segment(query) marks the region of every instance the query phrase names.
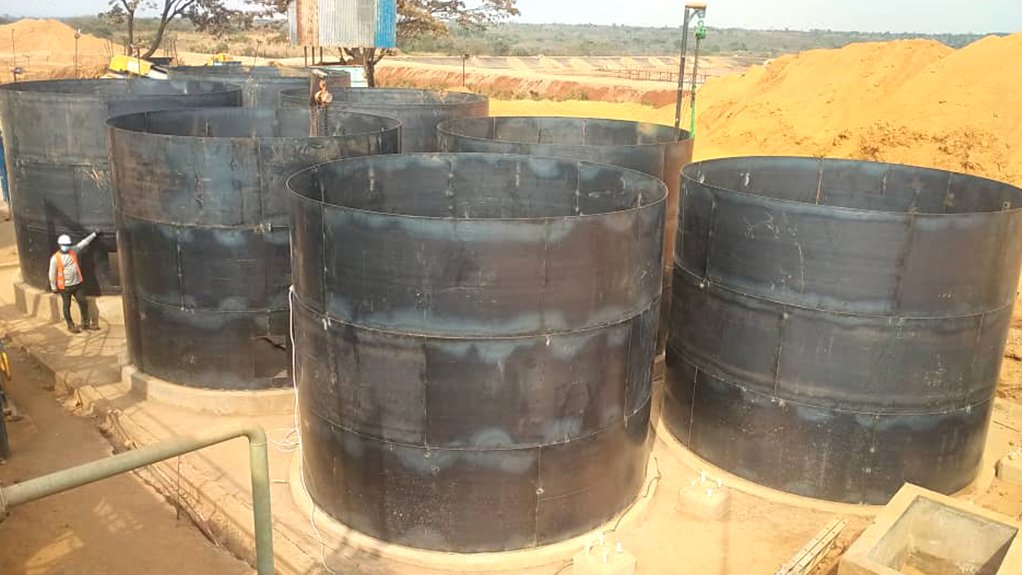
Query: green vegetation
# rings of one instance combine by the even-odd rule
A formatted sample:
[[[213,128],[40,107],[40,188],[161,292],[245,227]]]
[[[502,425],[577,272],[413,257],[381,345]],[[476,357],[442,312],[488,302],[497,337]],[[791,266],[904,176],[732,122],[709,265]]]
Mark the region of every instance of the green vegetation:
[[[425,52],[458,55],[462,54],[508,56],[596,56],[659,55],[674,54],[680,47],[680,33],[678,28],[663,27],[659,28],[616,26],[542,24],[509,24],[497,25],[483,31],[452,27],[449,35],[441,37],[420,37],[399,42],[399,47],[406,52]],[[750,30],[731,28],[708,28],[707,38],[702,47],[704,53],[726,55],[746,54],[767,57],[818,48],[838,48],[853,42],[880,41],[914,38],[926,38],[942,42],[954,48],[962,47],[982,36],[947,34],[935,35],[844,32],[825,30],[800,31],[786,30]]]
[[[399,48],[405,52],[420,52],[450,55],[536,56],[627,56],[672,55],[680,48],[680,31],[676,28],[662,27],[656,28],[620,26],[503,23],[491,25],[488,29],[451,27],[447,36],[421,35],[416,37],[399,39]],[[750,30],[731,28],[708,28],[708,34],[702,48],[704,54],[755,56],[765,58],[817,48],[837,48],[855,42],[924,38],[938,41],[958,49],[982,37],[974,34],[941,34],[937,35],[847,32],[824,30],[801,31],[787,30]],[[262,43],[260,53],[273,57],[285,57],[283,49],[269,44],[286,42],[286,28],[283,20],[262,20],[256,22],[255,31],[231,33],[227,38],[216,39],[199,34],[190,21],[176,18],[167,25],[167,32],[172,40],[180,36],[177,48],[205,52],[228,47],[237,49],[255,32]],[[64,18],[67,24],[89,34],[110,39],[119,44],[124,42],[124,28],[95,17]],[[135,33],[142,42],[155,35],[159,24],[158,19],[140,18],[135,22]],[[255,46],[241,48],[243,55],[254,55]],[[0,15],[0,24],[18,19]]]

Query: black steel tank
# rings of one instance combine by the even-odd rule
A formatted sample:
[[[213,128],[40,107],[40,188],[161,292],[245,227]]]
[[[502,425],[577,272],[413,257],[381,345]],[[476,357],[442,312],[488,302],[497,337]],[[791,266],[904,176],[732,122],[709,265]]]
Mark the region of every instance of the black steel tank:
[[[113,202],[109,178],[106,120],[115,115],[159,109],[208,106],[240,106],[240,89],[222,83],[139,79],[103,80],[54,80],[23,82],[0,86],[0,118],[5,140],[12,205],[22,276],[25,282],[37,289],[48,290],[48,265],[59,235],[67,232],[75,242],[95,229],[103,234],[81,255],[86,291],[93,295],[120,294],[120,280],[117,262]]]
[[[527,548],[562,540],[599,526],[629,506],[643,483],[650,443],[651,372],[659,301],[665,186],[648,175],[614,166],[556,159],[494,154],[411,154],[324,163],[291,178],[294,285],[293,317],[305,483],[315,502],[330,515],[365,534],[400,545],[453,552],[483,552]]]
[[[182,66],[171,68],[168,73],[172,79],[213,80],[239,85],[243,92],[243,106],[248,107],[279,107],[281,92],[286,89],[300,89],[305,91],[307,101],[312,73],[309,69],[271,66],[244,66]],[[329,72],[328,84],[332,90],[350,86],[350,76],[346,71],[334,70]]]
[[[486,97],[476,94],[457,92],[442,92],[427,90],[379,88],[351,88],[334,91],[334,100],[327,112],[337,109],[394,117],[402,122],[402,153],[435,152],[439,150],[436,131],[437,125],[446,120],[465,117],[486,116],[489,112],[489,103]],[[281,95],[281,107],[309,107],[309,96],[307,90],[284,90]]]
[[[907,481],[947,494],[959,490],[975,479],[980,463],[1019,276],[1022,241],[1022,190],[1004,183],[943,171],[888,164],[826,159],[752,157],[699,162],[684,168],[669,343],[664,419],[673,434],[699,456],[741,477],[794,494],[847,503],[882,504]]]
[[[669,126],[628,121],[563,117],[484,117],[448,120],[437,127],[441,152],[458,152],[510,153],[565,158],[612,164],[644,172],[665,182],[668,189],[664,242],[663,292],[656,353],[663,354],[665,346],[676,227],[681,168],[692,161],[692,140],[687,132]]]
[[[222,389],[264,389],[291,385],[287,343],[290,276],[287,177],[304,168],[327,160],[370,154],[397,152],[400,126],[394,119],[352,113],[335,115],[328,134],[310,138],[309,110],[261,108],[219,108],[152,112],[116,117],[109,122],[113,183],[117,201],[117,230],[124,281],[123,304],[130,360],[143,372],[185,386]]]

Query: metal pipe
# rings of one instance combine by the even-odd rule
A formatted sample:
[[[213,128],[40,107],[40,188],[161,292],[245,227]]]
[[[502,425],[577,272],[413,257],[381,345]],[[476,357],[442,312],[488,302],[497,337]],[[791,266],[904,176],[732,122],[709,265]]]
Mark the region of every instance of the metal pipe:
[[[690,137],[694,137],[695,133],[696,111],[696,98],[697,78],[699,58],[701,43],[701,39],[698,28],[697,32],[695,45],[693,63],[693,68],[691,80],[690,97]]]
[[[0,518],[5,517],[10,508],[102,480],[165,460],[243,436],[249,440],[252,499],[256,546],[256,568],[258,575],[270,575],[274,574],[272,533],[267,444],[265,432],[259,425],[241,422],[227,425],[208,431],[182,436],[53,473],[0,489]]]
[[[691,17],[691,13],[687,5],[684,12],[683,33],[681,47],[680,62],[678,78],[678,90],[676,100],[676,110],[674,127],[679,130],[681,122],[682,106],[685,78],[685,67],[687,51],[687,43],[688,33]]]

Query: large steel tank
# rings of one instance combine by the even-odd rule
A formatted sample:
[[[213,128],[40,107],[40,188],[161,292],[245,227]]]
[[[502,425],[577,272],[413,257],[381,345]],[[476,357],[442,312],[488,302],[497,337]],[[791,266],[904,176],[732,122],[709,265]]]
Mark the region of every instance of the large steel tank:
[[[104,233],[81,255],[86,290],[92,295],[120,293],[120,280],[117,262],[113,202],[109,178],[106,120],[115,115],[159,109],[208,106],[240,106],[240,89],[215,82],[167,81],[140,79],[104,80],[53,80],[24,82],[0,86],[0,118],[5,140],[13,214],[23,280],[36,289],[48,290],[48,265],[59,235],[67,232],[76,241],[95,229]]]
[[[685,167],[676,259],[664,419],[675,436],[701,457],[737,475],[774,488],[811,497],[850,503],[883,504],[906,481],[948,494],[966,486],[978,473],[1019,276],[1022,232],[1022,190],[996,181],[942,171],[877,163],[825,159],[753,157],[702,162]]]
[[[441,92],[429,90],[369,88],[352,88],[334,91],[333,102],[328,109],[328,113],[336,109],[361,112],[397,118],[402,124],[402,153],[433,152],[438,151],[436,127],[443,121],[465,117],[486,116],[489,112],[489,103],[486,97],[476,94],[457,92]],[[284,90],[281,95],[281,107],[309,107],[308,90]]]
[[[243,106],[248,107],[279,107],[281,91],[288,89],[304,90],[307,101],[313,72],[308,69],[271,66],[247,66],[230,65],[226,66],[182,66],[171,68],[168,73],[172,79],[213,80],[239,85],[243,90]],[[328,83],[332,90],[351,86],[350,74],[341,70],[333,70],[326,72],[329,76]]]
[[[351,113],[335,115],[327,133],[311,138],[309,110],[254,108],[221,108],[153,112],[116,117],[109,122],[113,182],[117,200],[118,239],[124,280],[124,312],[130,360],[143,372],[185,386],[225,389],[263,389],[291,385],[287,344],[290,277],[287,178],[303,168],[332,159],[398,151],[399,125],[394,119]]]
[[[562,117],[485,117],[450,120],[438,125],[439,146],[443,152],[470,152],[509,153],[566,158],[612,164],[647,173],[665,182],[668,189],[664,242],[663,292],[656,353],[664,353],[673,262],[681,168],[692,161],[692,140],[687,132],[669,126],[628,121]]]
[[[291,178],[294,285],[293,316],[305,483],[315,502],[330,515],[365,534],[405,546],[456,552],[481,552],[528,548],[561,540],[597,527],[627,507],[642,485],[648,456],[652,361],[660,293],[661,247],[666,191],[661,181],[620,167],[565,160],[494,154],[418,154],[356,159],[320,165]]]

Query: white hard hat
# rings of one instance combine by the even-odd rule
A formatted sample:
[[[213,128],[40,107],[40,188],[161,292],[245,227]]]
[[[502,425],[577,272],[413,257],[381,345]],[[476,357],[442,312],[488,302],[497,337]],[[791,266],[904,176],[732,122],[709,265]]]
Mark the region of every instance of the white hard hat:
[[[57,241],[58,245],[71,245],[72,243],[70,236],[66,234],[63,234],[59,236]]]

